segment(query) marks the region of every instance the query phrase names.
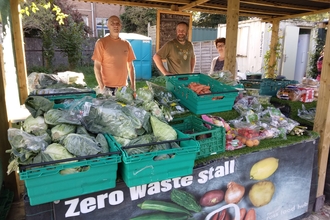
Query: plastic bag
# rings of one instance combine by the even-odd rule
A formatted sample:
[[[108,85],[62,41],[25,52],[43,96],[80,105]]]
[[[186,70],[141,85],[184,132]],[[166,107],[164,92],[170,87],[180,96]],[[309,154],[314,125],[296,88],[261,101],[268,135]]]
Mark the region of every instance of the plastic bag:
[[[245,115],[249,110],[253,110],[255,112],[261,112],[263,109],[262,105],[261,105],[256,97],[250,96],[245,96],[236,102],[233,107],[240,115]]]
[[[303,103],[302,105],[302,109],[298,109],[298,115],[297,113],[298,117],[299,117],[308,121],[313,122],[314,122],[316,112],[316,108],[311,108],[307,110],[305,106],[304,105]]]
[[[287,100],[293,101],[297,101],[300,100],[301,94],[301,92],[297,87],[293,86],[287,86],[289,87],[279,89],[277,92],[277,98]]]

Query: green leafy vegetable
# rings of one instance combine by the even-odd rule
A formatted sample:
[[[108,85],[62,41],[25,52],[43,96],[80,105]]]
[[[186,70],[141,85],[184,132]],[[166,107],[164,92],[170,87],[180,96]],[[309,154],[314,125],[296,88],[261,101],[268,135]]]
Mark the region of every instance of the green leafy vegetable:
[[[25,101],[25,106],[29,111],[33,117],[41,116],[46,112],[53,108],[54,104],[55,103],[41,96],[29,96]]]
[[[64,123],[68,124],[77,125],[81,125],[81,123],[78,118],[74,116],[69,114],[69,112],[65,110],[56,109],[52,109],[48,111],[44,114],[44,116],[45,122],[50,125],[56,125]]]
[[[166,123],[161,121],[155,117],[151,115],[150,120],[154,135],[161,141],[170,140],[176,140],[177,138],[177,134],[175,130],[169,125]]]
[[[29,133],[31,133],[37,136],[41,134],[45,133],[48,128],[48,126],[45,122],[43,117],[41,116],[34,117],[31,115],[25,119],[25,120],[23,124],[23,130]]]
[[[102,150],[101,149],[96,142],[89,138],[82,135],[76,134],[70,133],[72,134],[69,134],[64,138],[63,143],[64,147],[72,154],[77,156],[81,156],[94,155],[100,152]]]
[[[49,155],[53,160],[59,160],[64,159],[75,158],[73,157],[75,156],[68,152],[66,148],[60,144],[56,143],[55,143],[48,145],[44,152],[45,153]]]
[[[75,132],[76,128],[76,126],[75,125],[65,124],[59,124],[57,125],[51,129],[51,133],[52,141],[55,142],[59,142],[63,140],[68,134],[73,133]]]

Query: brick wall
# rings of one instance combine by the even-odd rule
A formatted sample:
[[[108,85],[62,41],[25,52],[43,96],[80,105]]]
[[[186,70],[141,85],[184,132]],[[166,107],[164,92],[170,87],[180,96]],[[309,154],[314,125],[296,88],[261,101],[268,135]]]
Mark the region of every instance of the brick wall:
[[[110,4],[98,3],[83,2],[79,1],[68,0],[68,3],[72,4],[74,8],[78,10],[82,15],[87,17],[88,19],[88,25],[92,30],[93,28],[93,33],[91,37],[97,37],[96,24],[96,18],[107,18],[111,16],[111,15],[115,15],[120,16],[125,11],[123,6]]]

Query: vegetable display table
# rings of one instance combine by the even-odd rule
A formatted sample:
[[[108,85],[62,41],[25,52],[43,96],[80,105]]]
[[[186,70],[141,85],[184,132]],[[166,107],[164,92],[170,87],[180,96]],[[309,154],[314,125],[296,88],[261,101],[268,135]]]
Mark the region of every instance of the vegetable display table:
[[[247,213],[244,219],[276,220],[291,219],[298,219],[311,213],[315,200],[317,184],[317,155],[318,137],[311,137],[301,141],[271,148],[260,148],[240,149],[243,153],[231,156],[214,155],[197,162],[192,175],[175,178],[153,183],[128,188],[125,183],[119,180],[114,188],[68,199],[34,206],[30,206],[28,198],[25,199],[26,219],[114,219],[118,220],[141,219],[156,219],[152,216],[158,216],[157,219],[194,219],[198,220],[211,219],[211,215],[226,211],[227,215],[236,220],[240,219],[239,213]],[[176,190],[181,191],[178,195]]]

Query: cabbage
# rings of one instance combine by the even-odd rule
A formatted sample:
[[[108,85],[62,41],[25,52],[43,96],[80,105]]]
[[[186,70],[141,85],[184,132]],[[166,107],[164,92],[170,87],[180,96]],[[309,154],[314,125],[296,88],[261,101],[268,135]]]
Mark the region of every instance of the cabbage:
[[[64,146],[68,151],[74,155],[79,156],[83,156],[94,155],[100,152],[102,150],[101,149],[96,142],[89,138],[82,135],[71,133],[66,136],[63,141]]]
[[[177,134],[175,130],[169,125],[168,124],[161,121],[155,117],[151,115],[150,120],[154,135],[155,136],[161,141],[170,140],[176,140],[177,138]]]
[[[122,146],[128,146],[131,140],[130,139],[124,138],[117,136],[113,136],[116,141]]]
[[[23,124],[23,130],[27,132],[27,133],[31,133],[37,136],[41,134],[45,133],[48,127],[44,120],[44,117],[40,116],[38,116],[35,118],[31,115],[25,119],[25,120]]]
[[[63,140],[68,134],[73,133],[75,132],[76,128],[76,126],[75,125],[65,124],[59,124],[57,125],[51,129],[51,133],[52,141],[55,142],[59,142]]]
[[[61,145],[57,143],[53,143],[53,144],[48,145],[44,152],[45,153],[49,155],[53,160],[60,160],[65,159],[74,158],[74,155],[73,155],[67,151],[67,149]]]
[[[96,142],[98,142],[100,144],[101,148],[101,153],[108,153],[109,151],[109,146],[107,141],[103,134],[99,133],[96,137]]]
[[[44,116],[45,122],[50,125],[56,125],[64,123],[69,124],[77,125],[81,125],[81,123],[78,118],[73,115],[70,115],[68,111],[57,109],[52,109],[48,111],[44,114]]]

